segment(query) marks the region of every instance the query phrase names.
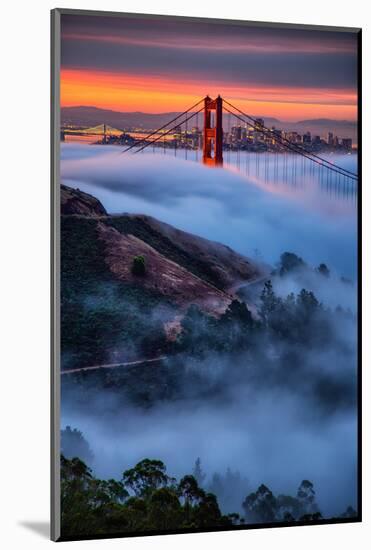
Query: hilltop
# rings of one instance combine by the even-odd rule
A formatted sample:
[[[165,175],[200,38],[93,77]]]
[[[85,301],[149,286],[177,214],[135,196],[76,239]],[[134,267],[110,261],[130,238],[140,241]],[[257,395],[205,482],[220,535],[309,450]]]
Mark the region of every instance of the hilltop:
[[[62,279],[62,331],[63,347],[68,357],[65,366],[73,368],[77,365],[95,363],[100,360],[137,357],[139,348],[149,353],[166,344],[163,337],[169,338],[178,321],[192,304],[212,315],[217,316],[224,312],[236,296],[234,291],[240,283],[247,283],[261,278],[264,270],[248,258],[237,253],[227,246],[182,231],[151,217],[139,214],[109,215],[101,203],[92,195],[61,185]],[[144,257],[145,273],[141,275],[133,273],[133,262],[136,257]]]
[[[60,197],[61,201],[61,215],[70,215],[74,214],[76,215],[99,216],[106,216],[107,213],[100,201],[91,195],[83,192],[78,189],[76,190],[62,184]]]

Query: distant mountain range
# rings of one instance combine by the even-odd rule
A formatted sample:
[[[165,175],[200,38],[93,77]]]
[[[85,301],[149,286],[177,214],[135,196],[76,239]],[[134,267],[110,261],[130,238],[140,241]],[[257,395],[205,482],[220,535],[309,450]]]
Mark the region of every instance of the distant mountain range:
[[[139,112],[121,112],[88,106],[78,106],[74,107],[63,107],[61,110],[61,121],[62,125],[74,125],[84,127],[92,127],[103,123],[122,130],[135,128],[152,129],[158,128],[177,116],[180,112],[170,112],[155,114]],[[326,136],[328,132],[332,132],[340,137],[351,137],[355,143],[357,140],[357,125],[355,121],[326,119],[322,118],[303,120],[295,122],[286,122],[275,118],[262,116],[267,126],[274,126],[278,128],[290,131],[306,132],[309,131],[315,135]],[[196,122],[190,121],[189,125],[192,126]],[[229,115],[224,114],[225,121]],[[201,125],[201,116],[199,119],[199,125]]]

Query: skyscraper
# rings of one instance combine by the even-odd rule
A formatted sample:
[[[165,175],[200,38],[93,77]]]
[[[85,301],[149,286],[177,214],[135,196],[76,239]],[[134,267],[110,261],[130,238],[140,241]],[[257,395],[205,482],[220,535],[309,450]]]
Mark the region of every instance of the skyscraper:
[[[350,150],[352,149],[352,139],[350,138],[343,138],[342,141],[342,145],[345,149]]]

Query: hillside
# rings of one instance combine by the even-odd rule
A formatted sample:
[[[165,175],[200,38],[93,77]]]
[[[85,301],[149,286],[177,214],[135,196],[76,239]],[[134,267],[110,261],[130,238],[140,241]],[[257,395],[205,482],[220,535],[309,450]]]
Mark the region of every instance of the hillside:
[[[90,195],[61,185],[61,215],[62,341],[65,354],[64,368],[93,364],[100,361],[111,361],[136,358],[138,354],[151,356],[154,352],[165,349],[170,332],[176,331],[175,325],[192,303],[211,316],[218,316],[224,312],[236,296],[230,289],[240,283],[254,281],[262,276],[263,270],[247,258],[219,243],[213,242],[182,231],[148,216],[128,214],[110,216],[97,199]],[[144,256],[145,275],[137,275],[132,272],[133,261],[136,256]]]
[[[149,244],[132,234],[123,234],[102,222],[97,225],[98,238],[104,243],[105,255],[105,261],[112,274],[120,281],[141,286],[148,290],[158,293],[167,298],[174,304],[183,309],[191,303],[197,304],[203,309],[212,313],[224,310],[231,300],[226,293],[212,285],[206,280],[196,275],[182,266],[163,255]],[[144,256],[146,272],[144,276],[140,276],[132,274],[132,261],[135,256]]]
[[[218,298],[240,282],[249,281],[261,277],[261,268],[245,257],[237,253],[227,246],[183,231],[149,216],[132,214],[116,215],[109,216],[103,206],[95,197],[63,185],[61,185],[61,215],[78,215],[101,219],[96,225],[97,236],[105,245],[105,262],[120,280],[135,280],[138,284],[150,285],[150,280],[156,288],[161,288],[164,294],[174,285],[169,274],[176,268],[179,278],[177,285],[181,285],[183,280],[190,278],[193,282],[186,296],[186,301],[192,298],[192,285],[195,289],[202,283],[204,288],[208,286],[207,294],[211,293]],[[131,259],[136,255],[148,256],[148,277],[137,279],[131,274]],[[161,278],[167,280],[166,284]]]
[[[121,112],[87,106],[78,106],[74,107],[63,107],[61,110],[61,117],[62,125],[72,125],[84,127],[91,127],[105,123],[122,130],[127,130],[136,128],[153,129],[160,127],[176,116],[180,114],[179,112],[157,113],[159,114],[138,112]],[[348,120],[320,119],[309,119],[292,122],[279,120],[275,118],[258,115],[265,119],[265,124],[270,127],[273,126],[290,131],[304,132],[308,131],[326,137],[328,132],[332,132],[341,137],[351,137],[356,143],[357,139],[357,126],[356,121]],[[229,115],[224,112],[225,126],[230,126],[231,121],[228,121]]]
[[[81,191],[70,188],[63,185],[61,187],[61,213],[64,215],[71,215],[104,216],[108,214],[102,204],[94,197]]]

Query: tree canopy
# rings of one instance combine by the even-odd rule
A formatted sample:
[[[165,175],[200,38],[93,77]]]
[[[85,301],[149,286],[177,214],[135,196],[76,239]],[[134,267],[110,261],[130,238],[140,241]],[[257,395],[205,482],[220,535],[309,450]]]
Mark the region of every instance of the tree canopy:
[[[133,468],[125,471],[121,480],[101,480],[94,477],[91,470],[79,458],[67,459],[62,455],[61,462],[62,533],[64,537],[131,532],[160,531],[218,527],[227,527],[233,525],[232,519],[221,513],[216,496],[201,489],[193,476],[185,476],[179,482],[166,474],[166,467],[161,460],[144,459]]]
[[[68,459],[61,455],[61,524],[63,537],[72,537],[105,534],[162,531],[160,532],[194,529],[231,528],[235,525],[248,524],[304,521],[308,522],[321,520],[322,516],[317,506],[313,484],[307,480],[302,481],[295,497],[288,495],[275,495],[265,484],[260,485],[256,491],[247,495],[242,504],[245,514],[244,518],[235,512],[225,515],[220,509],[217,496],[201,487],[193,475],[185,475],[179,481],[168,475],[165,464],[161,460],[144,459],[130,469],[125,470],[120,480],[102,480],[95,477],[92,471],[83,461],[76,457]],[[351,518],[357,515],[350,505],[340,517]]]

